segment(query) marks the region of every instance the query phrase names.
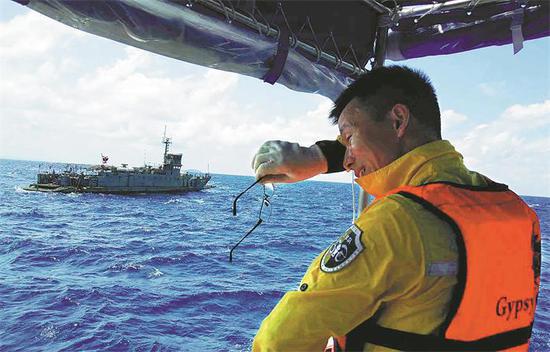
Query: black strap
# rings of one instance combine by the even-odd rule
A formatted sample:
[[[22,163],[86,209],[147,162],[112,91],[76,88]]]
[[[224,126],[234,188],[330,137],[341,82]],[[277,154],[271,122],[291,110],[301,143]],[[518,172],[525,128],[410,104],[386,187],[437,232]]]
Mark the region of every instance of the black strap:
[[[288,56],[289,50],[289,41],[290,43],[289,33],[288,29],[284,26],[280,28],[280,32],[278,46],[276,54],[273,58],[270,70],[264,75],[263,80],[264,82],[269,83],[273,85],[278,80],[282,73]]]
[[[482,176],[488,184],[485,186],[481,186],[462,184],[457,183],[448,181],[436,181],[430,182],[423,184],[418,187],[435,184],[442,184],[452,186],[456,188],[465,189],[473,191],[484,192],[502,192],[509,191],[508,185],[495,182],[486,177],[482,175]]]
[[[346,345],[346,351],[362,351],[365,343],[369,343],[403,351],[490,351],[501,350],[527,343],[531,335],[532,325],[507,332],[494,335],[482,339],[471,341],[463,341],[447,339],[434,335],[424,335],[413,333],[382,327],[371,321],[372,320],[368,320],[356,328],[347,336]]]
[[[441,331],[445,332],[454,318],[458,310],[463,297],[467,278],[467,271],[466,248],[462,233],[457,223],[448,215],[431,203],[424,199],[408,192],[399,192],[398,194],[407,198],[421,205],[425,209],[433,214],[441,220],[449,225],[455,234],[458,258],[458,264],[457,283],[453,289],[452,297],[450,302],[448,314],[440,329]]]

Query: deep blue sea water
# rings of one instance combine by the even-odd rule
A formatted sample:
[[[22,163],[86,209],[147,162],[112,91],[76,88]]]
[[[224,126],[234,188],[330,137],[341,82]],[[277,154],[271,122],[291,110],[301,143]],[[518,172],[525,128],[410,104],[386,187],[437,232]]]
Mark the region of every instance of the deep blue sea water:
[[[231,199],[253,181],[253,177],[214,175],[211,182],[216,188],[179,195],[149,195],[127,196],[80,194],[53,194],[22,191],[22,187],[34,182],[39,162],[0,160],[0,351],[247,351],[259,324],[286,291],[295,289],[312,259],[344,231],[351,223],[351,188],[349,184],[307,182],[291,185],[277,185],[272,202],[271,220],[261,226],[235,250],[233,263],[228,263],[228,250],[256,221],[262,194],[258,186],[239,201],[239,216],[231,216]],[[523,197],[540,216],[543,236],[542,284],[531,351],[550,350],[550,311],[548,275],[548,235],[550,228],[550,198]]]

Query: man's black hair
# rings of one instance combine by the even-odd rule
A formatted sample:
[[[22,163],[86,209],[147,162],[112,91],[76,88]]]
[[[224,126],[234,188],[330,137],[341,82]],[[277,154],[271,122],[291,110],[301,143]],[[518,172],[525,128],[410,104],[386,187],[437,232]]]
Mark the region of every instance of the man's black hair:
[[[377,121],[381,121],[396,103],[406,105],[414,118],[435,134],[437,138],[441,139],[441,122],[440,111],[435,91],[428,77],[423,72],[402,66],[390,66],[377,68],[362,75],[342,92],[335,102],[329,118],[336,125],[343,110],[350,101],[357,98],[362,107]]]

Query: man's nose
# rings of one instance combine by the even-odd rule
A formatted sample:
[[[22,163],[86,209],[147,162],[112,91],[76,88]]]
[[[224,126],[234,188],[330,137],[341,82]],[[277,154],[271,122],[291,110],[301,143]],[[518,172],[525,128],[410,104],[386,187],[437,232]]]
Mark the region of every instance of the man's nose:
[[[346,151],[344,156],[343,165],[344,169],[347,171],[351,170],[354,160],[354,158],[351,151],[350,152],[350,148],[346,148]]]

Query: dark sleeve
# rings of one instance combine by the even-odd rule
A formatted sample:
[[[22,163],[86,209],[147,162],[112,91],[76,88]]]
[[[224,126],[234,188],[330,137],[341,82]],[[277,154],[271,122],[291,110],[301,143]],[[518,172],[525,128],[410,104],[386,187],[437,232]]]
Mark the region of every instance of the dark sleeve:
[[[325,140],[323,141],[317,141],[315,144],[319,146],[327,161],[328,167],[328,171],[325,173],[332,173],[344,171],[343,162],[346,149],[341,143],[335,140],[331,141]]]

